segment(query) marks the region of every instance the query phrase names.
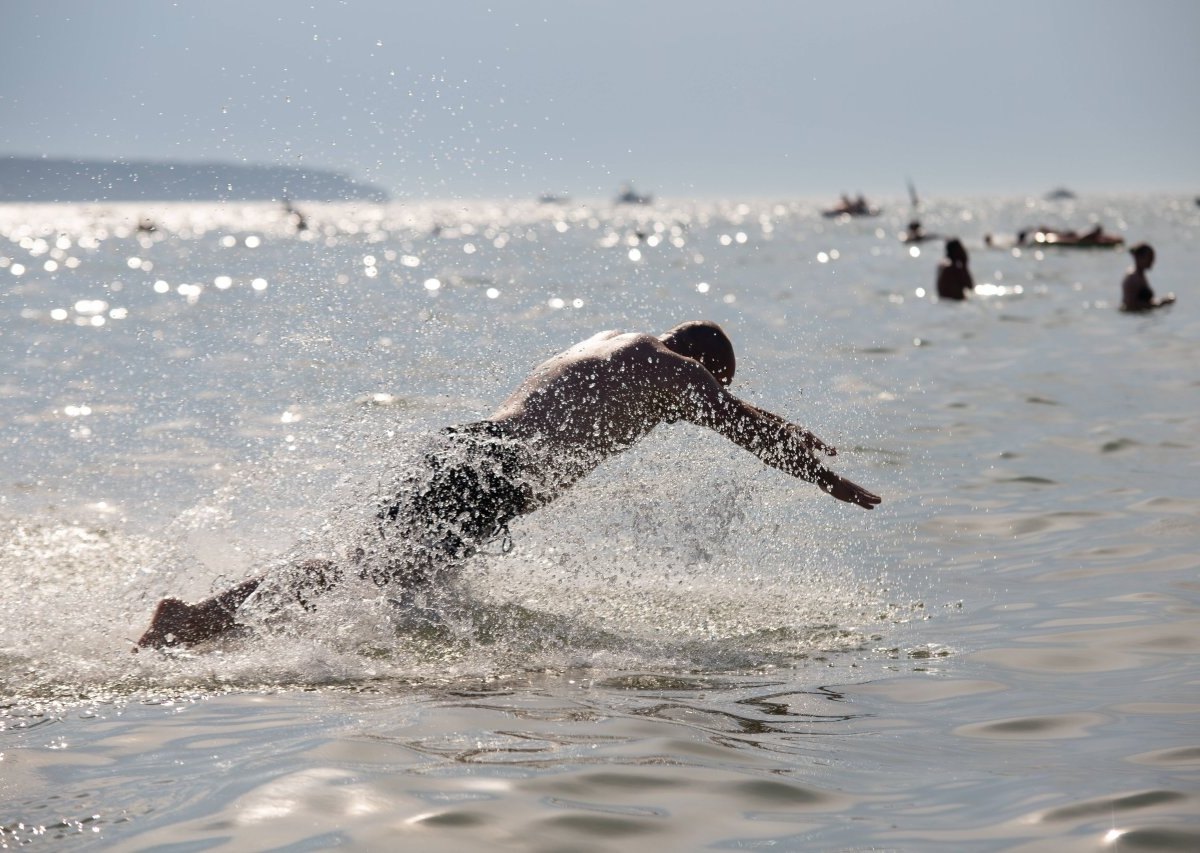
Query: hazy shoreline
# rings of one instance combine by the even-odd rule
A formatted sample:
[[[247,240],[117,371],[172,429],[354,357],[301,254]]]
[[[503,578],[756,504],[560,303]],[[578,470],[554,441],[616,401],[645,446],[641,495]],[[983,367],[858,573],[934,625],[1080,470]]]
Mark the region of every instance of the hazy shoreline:
[[[0,202],[120,203],[127,202],[279,201],[285,198],[310,201],[337,201],[360,200],[383,203],[390,199],[386,189],[358,181],[343,172],[320,168],[204,162],[125,160],[105,160],[0,156]]]

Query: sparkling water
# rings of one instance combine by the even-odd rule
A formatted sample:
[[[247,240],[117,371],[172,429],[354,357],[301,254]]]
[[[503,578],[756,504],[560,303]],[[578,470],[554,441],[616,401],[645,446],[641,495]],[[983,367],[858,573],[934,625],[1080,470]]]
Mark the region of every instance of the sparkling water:
[[[920,213],[926,231],[964,240],[978,289],[965,304],[938,303],[932,293],[942,242],[901,243],[910,211],[897,199],[880,216],[838,221],[807,200],[660,201],[651,206],[462,202],[302,207],[310,227],[302,231],[275,204],[0,206],[0,474],[0,847],[93,846],[109,849],[603,849],[1192,850],[1200,846],[1199,611],[1200,524],[1197,269],[1200,210],[1189,198],[1131,196],[1058,202],[987,198],[932,202]],[[476,556],[437,625],[403,625],[375,591],[348,584],[304,617],[202,650],[129,654],[160,597],[200,598],[245,577],[353,543],[381,484],[414,465],[437,428],[484,418],[538,362],[601,329],[658,331],[698,317],[721,322],[738,348],[736,395],[801,424],[840,449],[830,466],[884,497],[873,513],[843,505],[691,424],[665,425],[542,510],[511,524],[514,551]],[[1144,316],[1117,312],[1125,251],[1010,247],[1017,230],[1042,223],[1084,230],[1094,224],[1158,250],[1150,284],[1179,304]]]

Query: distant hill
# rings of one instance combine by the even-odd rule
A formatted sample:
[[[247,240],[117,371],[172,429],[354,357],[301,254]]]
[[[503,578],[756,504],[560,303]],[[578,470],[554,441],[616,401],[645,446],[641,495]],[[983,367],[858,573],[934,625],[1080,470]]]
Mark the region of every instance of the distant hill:
[[[319,201],[388,201],[388,192],[376,186],[360,183],[340,172],[302,167],[208,163],[77,160],[0,156],[0,202],[245,201],[289,199]]]

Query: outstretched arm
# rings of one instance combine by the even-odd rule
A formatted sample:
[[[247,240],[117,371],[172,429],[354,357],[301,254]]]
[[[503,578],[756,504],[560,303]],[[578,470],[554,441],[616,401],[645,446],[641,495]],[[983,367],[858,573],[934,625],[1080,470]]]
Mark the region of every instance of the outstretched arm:
[[[744,402],[725,391],[703,368],[697,365],[698,371],[685,371],[684,386],[679,395],[683,418],[714,430],[757,456],[768,465],[793,476],[812,482],[835,498],[871,510],[882,501],[880,497],[847,479],[841,477],[820,463],[814,454],[814,450],[821,450],[832,456],[837,452],[810,432],[775,415]]]
[[[713,427],[718,432],[753,453],[768,465],[796,477],[810,481],[837,499],[871,510],[882,501],[880,497],[822,465],[815,456],[809,438],[820,442],[812,434],[800,427],[743,402],[725,393],[728,400],[717,412]]]
[[[753,413],[753,417],[780,429],[794,433],[809,451],[819,451],[829,456],[837,456],[837,448],[827,444],[805,428],[789,422],[778,416],[743,401],[732,398],[747,410]],[[726,392],[726,396],[731,396]]]

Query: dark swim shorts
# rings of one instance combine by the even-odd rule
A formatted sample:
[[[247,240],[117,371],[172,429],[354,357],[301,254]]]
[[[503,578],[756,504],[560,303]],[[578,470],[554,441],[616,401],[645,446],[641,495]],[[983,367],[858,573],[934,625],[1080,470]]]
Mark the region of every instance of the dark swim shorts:
[[[500,539],[503,551],[512,549],[507,524],[537,506],[528,476],[527,456],[521,444],[498,425],[489,420],[442,429],[437,447],[425,455],[423,469],[414,473],[396,498],[378,511],[376,521],[384,553],[364,562],[361,575],[380,585],[396,582],[412,587],[427,584],[438,570],[470,557],[481,546]]]

